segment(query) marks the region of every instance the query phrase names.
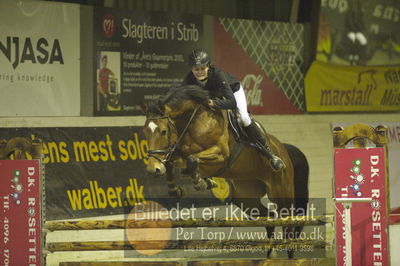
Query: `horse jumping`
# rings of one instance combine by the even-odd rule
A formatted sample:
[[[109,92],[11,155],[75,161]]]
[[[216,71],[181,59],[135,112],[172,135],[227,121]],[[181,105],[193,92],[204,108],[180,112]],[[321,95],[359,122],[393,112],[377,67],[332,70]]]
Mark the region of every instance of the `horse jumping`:
[[[173,167],[181,168],[192,177],[195,188],[203,190],[212,188],[214,184],[209,177],[218,176],[230,179],[233,187],[232,196],[232,203],[245,208],[259,208],[261,216],[268,216],[272,210],[267,208],[275,205],[275,211],[279,213],[281,209],[300,208],[305,209],[308,202],[308,163],[304,154],[296,146],[281,143],[274,135],[265,134],[271,148],[284,162],[286,167],[280,171],[273,171],[266,157],[261,154],[259,150],[249,145],[244,145],[239,148],[235,135],[228,125],[227,111],[221,110],[212,110],[206,104],[209,98],[207,91],[195,86],[184,86],[173,88],[157,102],[143,104],[142,109],[146,116],[146,120],[143,130],[148,142],[149,154],[147,169],[149,173],[161,176],[166,174],[170,195],[178,197],[182,196],[182,189],[175,184],[173,173]],[[294,228],[283,228],[284,232],[301,231],[301,227]],[[267,227],[268,234],[272,235],[274,227]],[[236,157],[231,157],[237,150],[241,150]],[[293,257],[293,252],[289,252],[289,257]]]

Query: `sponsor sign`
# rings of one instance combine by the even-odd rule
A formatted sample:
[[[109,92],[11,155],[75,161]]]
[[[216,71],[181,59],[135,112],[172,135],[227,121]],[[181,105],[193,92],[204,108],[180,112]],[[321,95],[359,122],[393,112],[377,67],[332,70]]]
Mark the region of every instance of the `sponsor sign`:
[[[38,1],[30,2],[0,1],[0,112],[2,116],[80,116],[80,42],[79,33],[80,21],[78,5],[53,3]]]
[[[171,87],[180,84],[187,73],[190,69],[187,64],[186,57],[193,49],[203,46],[203,17],[194,15],[174,14],[159,12],[150,12],[101,8],[94,8],[94,61],[95,107],[94,114],[99,115],[141,115],[140,102],[157,99]]]
[[[334,159],[335,163],[334,168],[334,194],[335,198],[372,198],[372,203],[353,203],[351,210],[351,225],[344,225],[345,218],[343,205],[340,203],[335,203],[336,211],[336,251],[337,265],[345,265],[346,258],[345,231],[345,226],[351,226],[352,246],[352,261],[353,265],[388,265],[388,232],[386,176],[385,153],[384,148],[370,148],[356,149],[334,149]]]
[[[0,261],[1,265],[41,265],[42,257],[41,214],[41,208],[42,200],[41,196],[42,190],[40,170],[40,164],[38,160],[6,160],[0,161],[0,179],[2,182],[0,188]]]
[[[125,208],[129,208],[150,198],[169,198],[166,177],[155,177],[148,175],[146,171],[147,155],[147,142],[143,135],[140,127],[65,127],[63,128],[4,128],[0,130],[0,135],[5,139],[10,139],[17,136],[35,139],[41,139],[43,143],[43,160],[46,166],[46,220],[62,219],[122,214]],[[189,177],[185,179],[176,181],[185,189],[185,194],[189,197],[209,197],[208,204],[216,203],[220,201],[213,197],[210,191],[206,193],[195,191]],[[218,195],[222,198],[227,196],[220,190]]]
[[[333,112],[366,111],[400,111],[400,68],[396,67],[357,67],[333,65],[315,61],[307,73],[305,81],[307,111],[312,112]]]

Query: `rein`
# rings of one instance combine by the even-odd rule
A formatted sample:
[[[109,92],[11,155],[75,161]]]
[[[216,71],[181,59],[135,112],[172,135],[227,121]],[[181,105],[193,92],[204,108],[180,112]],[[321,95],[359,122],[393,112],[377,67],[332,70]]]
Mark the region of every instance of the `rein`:
[[[148,156],[156,159],[162,163],[164,164],[168,164],[177,148],[181,143],[183,139],[183,136],[187,133],[188,129],[194,118],[200,106],[198,104],[195,109],[193,111],[186,125],[181,134],[178,138],[174,145],[171,148],[171,125],[175,126],[171,121],[170,117],[169,116],[165,116],[157,118],[151,120],[155,120],[167,118],[168,120],[168,127],[169,131],[168,140],[168,145],[165,149],[151,150],[148,151]],[[162,160],[156,156],[155,155],[158,154],[166,154],[166,156],[164,160]]]

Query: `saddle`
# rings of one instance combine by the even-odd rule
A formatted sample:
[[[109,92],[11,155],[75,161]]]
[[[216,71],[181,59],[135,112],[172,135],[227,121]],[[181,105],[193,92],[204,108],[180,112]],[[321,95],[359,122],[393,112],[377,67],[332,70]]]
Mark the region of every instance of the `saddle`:
[[[238,113],[236,111],[228,110],[228,122],[230,130],[232,131],[235,137],[236,142],[240,143],[241,142],[247,145],[251,146],[255,148],[261,152],[264,152],[264,149],[249,136],[247,134],[243,126],[239,121]],[[257,126],[262,130],[258,122],[254,120]]]
[[[237,113],[233,111],[228,110],[228,114],[227,117],[230,130],[232,131],[235,137],[236,143],[228,159],[227,163],[223,169],[221,169],[221,172],[225,171],[229,167],[231,166],[236,159],[245,145],[250,146],[256,149],[261,154],[265,156],[272,162],[273,159],[276,160],[275,158],[279,158],[273,155],[271,150],[268,146],[263,144],[267,141],[267,136],[261,132],[264,132],[263,129],[259,123],[253,119],[253,122],[258,128],[265,139],[262,143],[254,138],[254,136],[249,136],[246,132],[245,128],[239,122]],[[284,162],[282,167],[285,167]]]

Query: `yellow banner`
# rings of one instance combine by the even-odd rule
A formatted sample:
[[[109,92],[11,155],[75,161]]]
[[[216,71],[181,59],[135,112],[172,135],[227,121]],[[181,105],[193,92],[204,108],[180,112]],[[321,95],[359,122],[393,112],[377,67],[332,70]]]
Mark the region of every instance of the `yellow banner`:
[[[336,112],[359,111],[400,111],[400,67],[340,66],[314,61],[307,74],[305,80],[305,87],[307,110],[309,112]]]

